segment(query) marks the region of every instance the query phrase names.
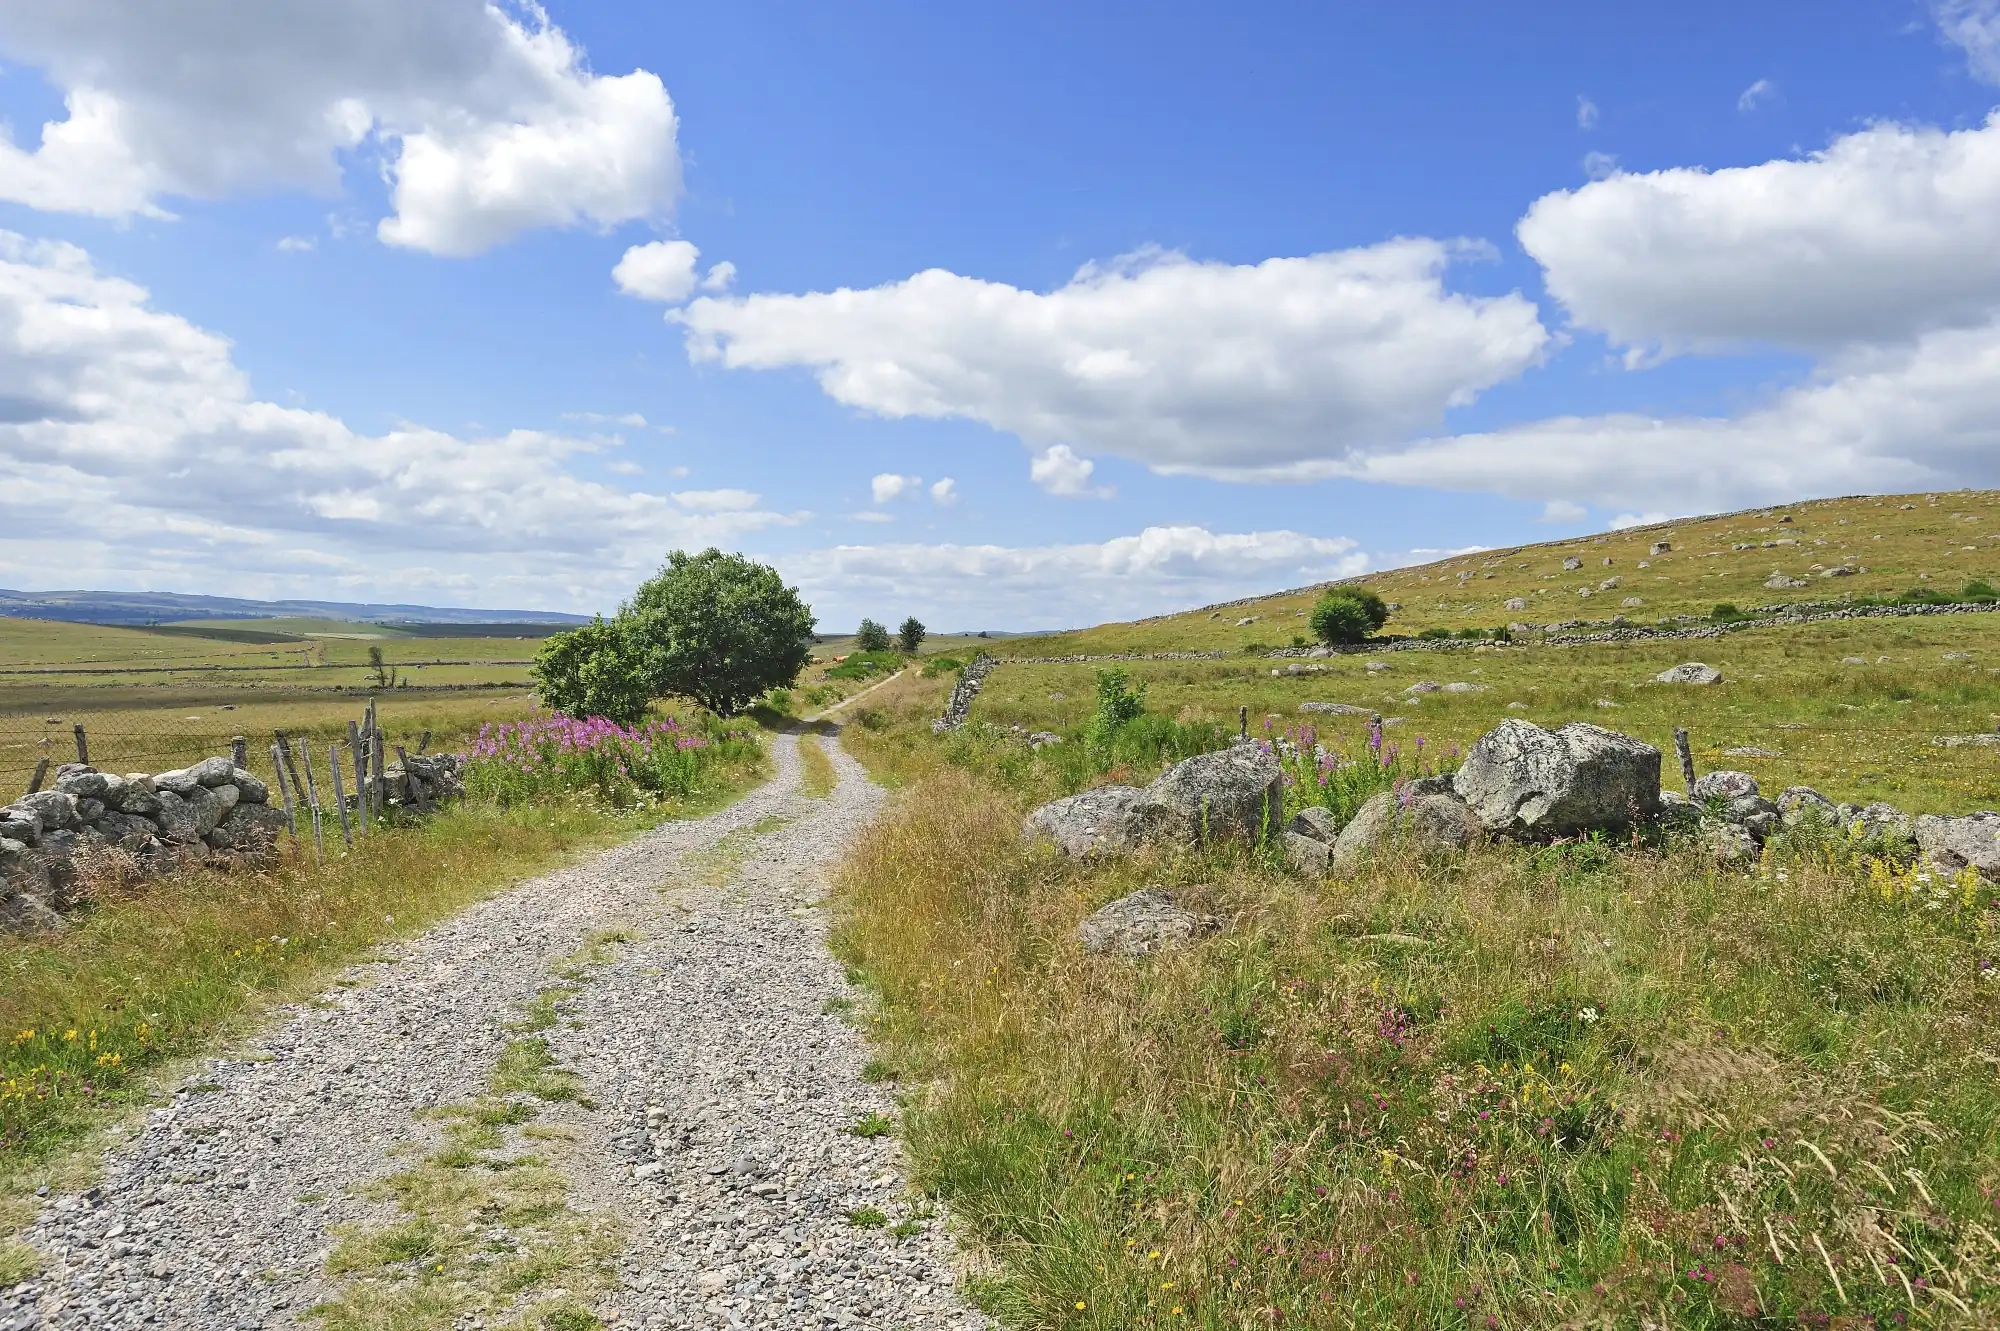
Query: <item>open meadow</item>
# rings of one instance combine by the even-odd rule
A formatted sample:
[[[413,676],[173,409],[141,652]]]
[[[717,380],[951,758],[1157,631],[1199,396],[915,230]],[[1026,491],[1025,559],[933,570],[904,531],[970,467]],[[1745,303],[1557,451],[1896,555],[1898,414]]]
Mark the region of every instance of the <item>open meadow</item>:
[[[1221,659],[998,665],[958,731],[931,733],[952,681],[912,672],[856,706],[842,743],[903,796],[844,868],[838,949],[875,998],[861,1019],[905,1093],[904,1129],[924,1187],[954,1210],[987,1262],[978,1297],[1011,1325],[1078,1327],[1868,1327],[2000,1325],[2000,944],[1994,940],[1994,884],[1975,871],[1934,871],[1906,844],[1807,820],[1732,864],[1694,834],[1660,830],[1475,844],[1444,853],[1393,840],[1322,875],[1267,847],[1220,843],[1075,859],[1022,839],[1022,816],[1047,801],[1102,784],[1145,785],[1179,760],[1229,744],[1247,708],[1251,738],[1312,759],[1287,759],[1286,810],[1317,803],[1343,819],[1368,792],[1457,765],[1470,744],[1505,718],[1603,725],[1663,749],[1665,788],[1680,791],[1672,728],[1690,730],[1697,772],[1748,771],[1768,797],[1799,783],[1855,805],[1882,800],[1911,815],[2000,809],[2000,618],[1986,613],[1752,627],[1717,639],[1503,644],[1278,659],[1243,648],[1311,596],[1267,597],[1218,620],[1209,612],[995,645],[1002,657],[1229,649]],[[1857,526],[1905,559],[1879,588],[1980,573],[1968,551],[1911,562],[1940,524],[1987,512],[1988,495],[1798,505],[1758,517],[1675,523],[1676,562],[1646,557],[1658,531],[1509,551],[1492,593],[1455,577],[1499,558],[1491,553],[1364,580],[1403,604],[1389,631],[1495,623],[1484,597],[1527,593],[1576,549],[1672,578],[1647,595],[1663,611],[1707,615],[1713,600],[1757,604],[1748,551],[1706,559],[1704,546],[1771,530]],[[1140,887],[1158,887],[1212,930],[1138,959],[1086,951],[1078,923]],[[1653,683],[1661,670],[1696,659],[1721,670],[1717,685]],[[1137,714],[1107,721],[1099,688],[1115,668],[1114,697],[1145,689]]]

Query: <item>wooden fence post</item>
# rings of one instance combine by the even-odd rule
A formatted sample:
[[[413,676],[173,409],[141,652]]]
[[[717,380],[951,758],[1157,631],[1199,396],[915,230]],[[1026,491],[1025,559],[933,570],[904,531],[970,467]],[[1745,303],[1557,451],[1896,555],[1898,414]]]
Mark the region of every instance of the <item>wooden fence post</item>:
[[[419,739],[416,752],[420,756],[425,754],[428,745],[432,737],[432,732],[426,728],[422,733]]]
[[[384,735],[378,728],[373,731],[370,747],[373,788],[376,792],[382,808],[386,809],[387,798],[385,768]]]
[[[1685,788],[1690,795],[1696,779],[1688,732],[1685,728],[1676,726],[1674,730],[1675,745],[1685,783]]]
[[[89,759],[85,726],[81,723],[76,723],[73,728],[78,764],[89,766]]]
[[[1248,710],[1247,705],[1241,705],[1239,711],[1239,739],[1247,739],[1248,735],[1247,721],[1248,717]]]
[[[281,745],[275,743],[270,747],[274,766],[274,784],[280,793],[289,831],[297,839],[297,824],[291,794],[286,784],[285,763],[285,751]]]
[[[403,770],[406,793],[419,812],[429,812],[431,806],[427,796],[422,790],[421,783],[411,769],[408,756],[403,746],[399,745],[393,747]]]
[[[334,795],[339,816],[344,843],[351,849],[353,842],[353,836],[345,799],[342,778],[342,767],[337,743],[331,743],[329,747],[329,756]]]
[[[285,732],[276,730],[275,735],[277,742],[285,754],[287,761],[280,770],[281,779],[288,777],[294,794],[302,807],[306,804],[306,791],[300,783],[295,766],[290,762],[291,742]]]
[[[28,788],[27,794],[37,793],[41,788],[49,766],[49,759],[45,756],[39,760]]]
[[[231,755],[234,766],[239,769],[247,769],[247,736],[237,735],[231,739]]]
[[[306,793],[310,808],[317,856],[323,862],[324,854],[324,842],[321,809],[317,796],[310,755],[309,742],[301,738],[299,742],[300,764],[305,770]]]
[[[366,836],[370,818],[369,799],[366,783],[366,762],[358,724],[350,719],[348,726],[349,743],[354,767],[357,797],[356,811],[361,833]]]

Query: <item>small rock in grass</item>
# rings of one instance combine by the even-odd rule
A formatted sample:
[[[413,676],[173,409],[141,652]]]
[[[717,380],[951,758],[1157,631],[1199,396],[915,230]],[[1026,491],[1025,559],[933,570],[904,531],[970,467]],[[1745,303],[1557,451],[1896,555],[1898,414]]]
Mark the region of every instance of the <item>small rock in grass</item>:
[[[1687,662],[1668,669],[1655,677],[1655,683],[1708,685],[1721,683],[1723,679],[1721,672],[1715,668],[1701,662]]]
[[[1147,887],[1107,904],[1080,923],[1076,932],[1086,952],[1136,957],[1188,940],[1215,927],[1214,920],[1183,909],[1164,888]]]
[[[1339,830],[1331,811],[1322,806],[1313,805],[1301,809],[1295,813],[1287,825],[1288,832],[1308,837],[1330,845],[1338,839]]]
[[[1722,751],[1724,757],[1767,759],[1775,759],[1783,756],[1775,750],[1759,746],[1739,746],[1726,749]]]

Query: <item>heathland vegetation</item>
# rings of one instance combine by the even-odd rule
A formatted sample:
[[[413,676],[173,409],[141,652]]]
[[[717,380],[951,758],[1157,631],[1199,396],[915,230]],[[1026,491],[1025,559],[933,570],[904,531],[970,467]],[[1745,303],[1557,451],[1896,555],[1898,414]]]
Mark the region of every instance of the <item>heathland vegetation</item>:
[[[1424,855],[1395,844],[1325,876],[1289,865],[1275,844],[1146,849],[1098,859],[1068,858],[1022,840],[1022,816],[1043,801],[1106,783],[1141,785],[1173,762],[1249,737],[1286,755],[1288,806],[1317,803],[1338,823],[1384,787],[1449,769],[1501,719],[1586,721],[1650,741],[1669,756],[1676,725],[1691,731],[1696,765],[1753,772],[1768,794],[1795,783],[1857,805],[1885,799],[1909,814],[1999,808],[2000,660],[1987,613],[1750,627],[1720,638],[1557,645],[1527,634],[1429,649],[1272,658],[1242,651],[1271,621],[1305,619],[1322,592],[994,647],[1007,656],[1229,648],[1223,659],[1001,664],[971,709],[970,721],[933,735],[950,676],[912,672],[857,705],[842,742],[886,781],[908,793],[849,860],[840,886],[837,946],[871,993],[883,1067],[906,1087],[904,1130],[925,1187],[950,1204],[990,1263],[980,1299],[1024,1326],[1781,1326],[1989,1325],[2000,1305],[2000,1092],[1992,1080],[2000,960],[1993,940],[1994,884],[1975,871],[1943,872],[1915,844],[1805,819],[1734,864],[1686,823],[1564,838],[1479,841],[1466,852]],[[1461,558],[1368,580],[1392,604],[1396,632],[1489,627],[1529,617],[1468,602],[1533,596],[1567,558],[1646,562],[1644,598],[1709,621],[1714,601],[1769,602],[1737,584],[1792,558],[1815,596],[1954,590],[1994,572],[1959,532],[1989,513],[1995,496],[1840,501]],[[1150,885],[1216,925],[1213,931],[1143,959],[1091,954],[1076,926],[1104,904]],[[1697,658],[1719,669],[1715,684],[1654,683],[1668,667]],[[1884,569],[1816,579],[1866,540]],[[1782,540],[1843,544],[1832,559],[1760,544],[1762,525]]]

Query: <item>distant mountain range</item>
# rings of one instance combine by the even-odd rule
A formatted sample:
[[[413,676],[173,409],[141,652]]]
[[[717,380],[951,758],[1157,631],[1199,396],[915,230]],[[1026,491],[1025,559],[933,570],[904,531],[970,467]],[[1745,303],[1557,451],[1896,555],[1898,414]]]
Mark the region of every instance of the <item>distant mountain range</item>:
[[[588,617],[544,611],[476,609],[412,605],[300,600],[269,601],[167,593],[95,591],[55,591],[35,593],[0,589],[0,616],[112,625],[139,625],[199,619],[233,619],[312,618],[364,623],[426,624],[515,624],[574,625],[588,622]]]

